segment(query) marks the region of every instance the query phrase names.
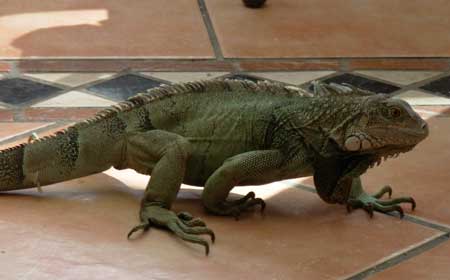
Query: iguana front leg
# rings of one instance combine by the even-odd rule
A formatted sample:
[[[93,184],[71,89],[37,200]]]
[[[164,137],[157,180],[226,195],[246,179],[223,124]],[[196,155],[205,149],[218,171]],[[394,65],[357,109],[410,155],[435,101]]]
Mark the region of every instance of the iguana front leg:
[[[399,204],[402,203],[411,203],[412,209],[413,211],[416,205],[415,200],[411,197],[401,197],[392,199],[384,200],[379,199],[385,194],[388,193],[390,198],[392,191],[391,187],[387,186],[383,187],[380,191],[373,195],[366,193],[363,188],[361,182],[360,177],[353,179],[350,193],[349,198],[347,202],[347,210],[350,212],[352,209],[361,208],[368,212],[371,217],[373,216],[373,211],[385,213],[396,211],[399,213],[400,217],[404,217],[404,212],[402,208]]]
[[[263,200],[259,198],[255,198],[255,195],[252,191],[242,198],[234,201],[228,201],[227,198],[232,188],[237,185],[259,184],[263,184],[271,182],[280,178],[280,167],[283,162],[283,156],[281,152],[277,150],[262,150],[243,153],[230,158],[208,178],[202,196],[202,200],[206,210],[214,214],[238,217],[241,212],[256,205],[260,205],[262,211],[266,206]]]
[[[135,169],[143,173],[147,174],[151,173],[151,177],[147,186],[144,197],[141,204],[140,215],[141,224],[133,228],[128,235],[129,238],[134,232],[141,230],[147,231],[151,226],[166,228],[170,230],[183,240],[194,243],[200,244],[204,246],[207,254],[209,253],[209,245],[207,241],[196,235],[203,234],[209,234],[213,242],[215,238],[213,231],[206,227],[204,223],[199,219],[194,219],[190,214],[183,212],[177,214],[169,209],[179,190],[186,170],[186,162],[190,154],[190,143],[182,137],[176,134],[158,130],[147,131],[128,136],[125,166]]]

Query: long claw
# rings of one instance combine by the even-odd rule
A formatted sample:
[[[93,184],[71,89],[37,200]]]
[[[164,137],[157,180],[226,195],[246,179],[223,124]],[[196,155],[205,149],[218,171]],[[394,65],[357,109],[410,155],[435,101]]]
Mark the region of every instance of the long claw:
[[[209,243],[205,240],[204,239],[191,234],[185,233],[182,229],[177,223],[172,222],[167,225],[169,229],[171,229],[177,236],[186,241],[193,243],[199,244],[205,247],[205,254],[209,256]]]
[[[369,214],[370,218],[373,218],[374,207],[372,203],[368,203],[367,205],[363,207],[365,211]]]
[[[411,203],[411,207],[413,211],[416,207],[416,203],[415,200],[411,197],[399,197],[401,198],[397,198],[388,200],[379,200],[378,203],[384,206],[389,206],[401,203]]]
[[[212,242],[214,243],[215,241],[215,236],[214,232],[210,229],[206,227],[201,226],[191,227],[187,226],[181,222],[177,222],[178,226],[186,233],[191,234],[208,234],[210,237]]]
[[[130,239],[132,235],[136,232],[140,230],[146,231],[150,228],[150,224],[148,223],[143,223],[141,224],[136,226],[131,229],[127,236],[127,239]]]
[[[388,212],[397,211],[402,219],[404,216],[404,212],[401,206],[397,205],[390,205],[388,206],[378,205],[377,208],[378,211],[385,212],[385,213]]]

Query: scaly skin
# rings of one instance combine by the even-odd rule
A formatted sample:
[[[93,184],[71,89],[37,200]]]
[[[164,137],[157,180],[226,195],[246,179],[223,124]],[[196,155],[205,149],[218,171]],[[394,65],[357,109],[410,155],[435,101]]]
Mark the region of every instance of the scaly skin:
[[[383,158],[410,150],[428,135],[426,124],[405,102],[344,85],[314,84],[315,95],[311,96],[300,89],[266,82],[257,84],[247,81],[201,81],[158,88],[132,98],[100,113],[93,118],[73,126],[50,137],[39,138],[31,137],[30,142],[0,152],[0,191],[39,187],[104,171],[112,166],[118,169],[130,168],[151,176],[142,200],[140,214],[141,223],[130,232],[129,237],[138,230],[146,230],[152,226],[167,228],[184,240],[202,245],[209,252],[208,242],[197,235],[208,234],[214,242],[214,233],[200,220],[185,212],[177,214],[170,210],[182,183],[204,187],[202,202],[207,211],[214,214],[239,217],[240,213],[257,205],[264,209],[264,201],[251,193],[235,201],[226,200],[229,193],[235,185],[257,185],[285,179],[313,175],[319,196],[326,202],[347,204],[349,209],[360,207],[369,211],[389,212],[394,211],[403,212],[398,204],[404,202],[415,204],[411,198],[401,198],[388,201],[379,200],[380,195],[370,196],[363,191],[359,176]]]

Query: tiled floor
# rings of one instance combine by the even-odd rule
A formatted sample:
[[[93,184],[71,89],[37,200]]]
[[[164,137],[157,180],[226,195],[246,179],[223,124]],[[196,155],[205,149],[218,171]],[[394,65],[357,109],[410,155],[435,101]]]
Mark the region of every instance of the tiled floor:
[[[301,87],[309,91],[312,80],[350,84],[406,100],[429,122],[430,136],[414,150],[369,171],[363,178],[366,189],[373,191],[386,184],[392,184],[395,195],[413,195],[419,204],[414,212],[408,210],[405,219],[377,213],[372,220],[362,211],[347,213],[342,206],[324,204],[315,193],[311,178],[284,181],[261,187],[235,188],[233,196],[239,196],[253,190],[266,200],[268,206],[264,217],[256,212],[247,214],[239,221],[205,214],[199,201],[201,189],[184,186],[174,206],[174,210],[185,210],[203,218],[218,236],[207,258],[200,247],[182,242],[167,232],[155,229],[128,242],[124,236],[138,220],[139,201],[148,178],[129,170],[121,171],[114,170],[44,188],[44,193],[31,190],[0,194],[0,279],[7,279],[370,279],[449,279],[450,247],[450,173],[448,169],[450,137],[450,40],[448,35],[450,6],[448,1],[396,1],[268,0],[262,9],[246,9],[240,0],[110,1],[102,0],[84,1],[0,1],[0,150],[26,141],[33,131],[43,137],[137,93],[159,85],[202,79],[230,78],[273,81]]]

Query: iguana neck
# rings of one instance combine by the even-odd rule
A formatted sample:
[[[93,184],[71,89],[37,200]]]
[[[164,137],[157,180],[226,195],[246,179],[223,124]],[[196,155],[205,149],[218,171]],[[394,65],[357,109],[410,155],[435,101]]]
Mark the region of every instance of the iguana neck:
[[[346,130],[354,124],[361,112],[361,98],[355,97],[348,97],[339,99],[335,97],[304,98],[301,102],[292,102],[280,104],[273,110],[272,119],[268,127],[270,132],[265,135],[272,135],[272,142],[280,146],[284,145],[292,139],[303,139],[304,143],[322,156],[326,157],[339,155],[342,152],[337,144],[344,138]]]

